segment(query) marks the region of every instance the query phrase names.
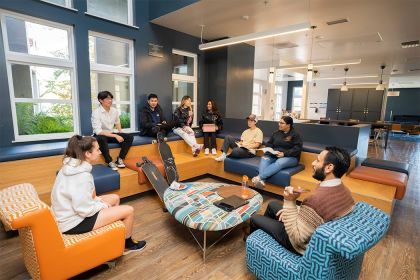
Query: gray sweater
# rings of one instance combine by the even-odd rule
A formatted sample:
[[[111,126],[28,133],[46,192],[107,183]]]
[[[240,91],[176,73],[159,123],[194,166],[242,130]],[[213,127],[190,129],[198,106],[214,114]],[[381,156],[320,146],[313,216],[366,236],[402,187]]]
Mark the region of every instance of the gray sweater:
[[[94,184],[93,177],[91,173],[92,167],[88,162],[79,160],[72,158],[65,158],[63,162],[63,166],[57,175],[51,195],[51,207],[61,232],[65,232],[73,228],[83,221],[84,218],[92,216],[101,210],[108,207],[97,197],[93,200],[93,193],[95,189]]]

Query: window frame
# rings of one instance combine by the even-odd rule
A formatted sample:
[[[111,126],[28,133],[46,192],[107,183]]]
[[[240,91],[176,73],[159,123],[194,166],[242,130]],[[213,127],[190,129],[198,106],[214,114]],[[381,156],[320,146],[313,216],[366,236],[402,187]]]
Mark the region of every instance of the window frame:
[[[254,80],[253,85],[253,89],[252,108],[251,112],[260,118],[262,114],[262,101],[263,89],[264,91],[262,83]],[[257,86],[258,88],[258,92],[255,91],[255,87]],[[257,111],[254,112],[254,106],[257,110]],[[254,103],[254,97],[257,102]]]
[[[292,99],[292,112],[297,112],[302,113],[302,109],[303,95],[303,87],[295,86],[294,88],[293,86]],[[296,106],[294,105],[295,99],[301,99],[300,106]],[[300,108],[300,110],[298,111],[295,110],[296,107]],[[298,94],[297,92],[299,89],[300,93]]]
[[[65,0],[65,5],[61,5],[53,2],[51,2],[48,0],[40,0],[38,1],[53,5],[55,6],[64,8],[69,9],[74,11],[78,11],[78,10],[73,8],[73,0]]]
[[[192,126],[197,128],[197,120],[198,116],[197,114],[198,110],[197,106],[198,102],[197,98],[198,96],[198,56],[197,54],[177,49],[172,49],[171,55],[175,54],[183,56],[191,57],[194,61],[193,66],[193,74],[192,76],[180,74],[173,74],[173,64],[172,67],[172,86],[176,82],[184,82],[193,84],[193,100],[192,104],[193,108],[193,122]],[[172,96],[171,108],[174,105],[180,106],[181,102],[179,101],[174,101]],[[172,95],[173,93],[173,86],[172,87]]]
[[[88,30],[88,41],[90,36],[96,37],[128,44],[128,59],[129,67],[122,67],[114,66],[92,62],[89,60],[90,67],[89,78],[92,72],[101,74],[105,74],[125,76],[129,76],[129,80],[130,94],[129,92],[130,100],[128,101],[113,101],[113,105],[121,104],[122,105],[130,105],[130,128],[125,128],[121,131],[128,133],[136,132],[135,101],[135,95],[134,91],[135,81],[134,82],[135,77],[134,68],[135,70],[134,59],[134,41],[132,40],[114,36],[94,31]],[[95,54],[97,53],[95,48]],[[93,101],[91,97],[92,103]],[[95,47],[96,49],[96,42]]]
[[[14,142],[23,142],[44,140],[63,139],[70,138],[72,135],[80,133],[78,100],[77,81],[75,55],[74,35],[72,26],[54,22],[1,9],[0,10],[0,17],[2,32],[8,83],[9,93],[13,124],[14,136]],[[68,46],[69,56],[68,60],[16,52],[10,50],[6,24],[6,17],[9,16],[21,20],[60,29],[67,31]],[[44,99],[26,98],[16,98],[15,96],[12,73],[12,64],[17,64],[34,66],[63,68],[69,70],[72,99],[70,100]],[[18,120],[16,110],[16,103],[29,102],[36,103],[71,104],[73,111],[73,132],[24,135],[19,135]]]
[[[127,18],[127,23],[122,22],[109,18],[104,17],[91,12],[92,11],[88,11],[87,6],[88,6],[87,1],[89,0],[86,0],[86,10],[85,14],[98,18],[113,22],[129,26],[133,27],[137,27],[135,26],[134,25],[134,11],[133,0],[127,0],[127,7],[128,11]]]

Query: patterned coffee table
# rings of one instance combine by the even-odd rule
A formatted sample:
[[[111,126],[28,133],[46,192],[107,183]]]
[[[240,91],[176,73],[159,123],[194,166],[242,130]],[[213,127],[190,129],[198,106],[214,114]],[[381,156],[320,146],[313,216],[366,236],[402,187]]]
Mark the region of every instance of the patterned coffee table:
[[[188,227],[190,232],[202,250],[203,252],[203,260],[205,261],[207,250],[214,245],[230,232],[238,225],[249,219],[261,207],[263,200],[262,196],[254,190],[249,190],[255,193],[254,197],[248,200],[249,203],[230,212],[227,212],[213,205],[214,201],[215,202],[223,198],[217,194],[217,188],[227,184],[219,183],[194,182],[185,184],[189,187],[183,191],[178,191],[167,189],[164,194],[164,202],[167,209],[175,218],[178,221]],[[207,231],[221,231],[224,230],[229,230],[208,247],[207,245]],[[204,235],[203,242],[203,246],[196,238],[191,229],[202,230]]]

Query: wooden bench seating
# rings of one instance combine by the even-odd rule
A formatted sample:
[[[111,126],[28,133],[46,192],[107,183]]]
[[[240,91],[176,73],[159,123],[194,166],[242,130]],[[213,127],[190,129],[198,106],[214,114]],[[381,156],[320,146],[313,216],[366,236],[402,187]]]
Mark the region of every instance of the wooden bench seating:
[[[0,162],[0,169],[3,173],[0,177],[0,189],[20,183],[27,182],[35,186],[41,200],[50,205],[50,195],[52,187],[54,183],[56,171],[61,168],[63,155],[45,157],[4,162]],[[214,156],[206,156],[202,153],[197,157],[193,157],[190,148],[181,140],[168,142],[173,152],[181,180],[187,180],[202,175],[209,174],[237,182],[241,182],[242,178],[241,174],[237,174],[225,172],[223,163],[214,161]],[[389,213],[392,212],[393,203],[395,195],[395,187],[376,183],[363,181],[345,176],[343,180],[346,185],[351,191],[356,201],[365,201]],[[138,172],[127,168],[119,170],[121,181],[121,188],[113,193],[118,193],[121,197],[125,197],[151,190],[150,183],[138,184]],[[291,176],[291,185],[304,187],[313,190],[316,186],[317,182],[312,177],[312,169],[311,164],[318,154],[303,152],[301,158],[301,162],[306,166],[305,170]],[[139,159],[143,156],[158,156],[157,144],[145,144],[138,146],[133,146],[128,153],[127,158],[137,158]],[[269,192],[281,195],[284,189],[283,187],[269,184],[264,189]],[[110,149],[111,157],[116,158],[119,152],[119,148]],[[350,169],[353,169],[355,165],[355,158],[353,155]],[[217,139],[218,147],[222,146],[223,139]],[[202,138],[198,138],[198,142],[202,143]],[[304,194],[301,199],[305,198]],[[99,163],[103,162],[103,158]]]

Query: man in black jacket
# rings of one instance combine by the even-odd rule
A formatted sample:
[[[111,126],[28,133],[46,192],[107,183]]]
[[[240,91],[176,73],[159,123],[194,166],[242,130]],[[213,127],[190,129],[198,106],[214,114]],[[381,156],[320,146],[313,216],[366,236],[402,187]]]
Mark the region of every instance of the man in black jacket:
[[[163,110],[158,103],[158,99],[157,95],[152,93],[148,95],[147,104],[141,109],[140,126],[141,131],[140,134],[141,136],[148,135],[146,136],[156,137],[157,132],[162,131],[166,135],[172,128],[170,124],[168,124],[163,114]]]

